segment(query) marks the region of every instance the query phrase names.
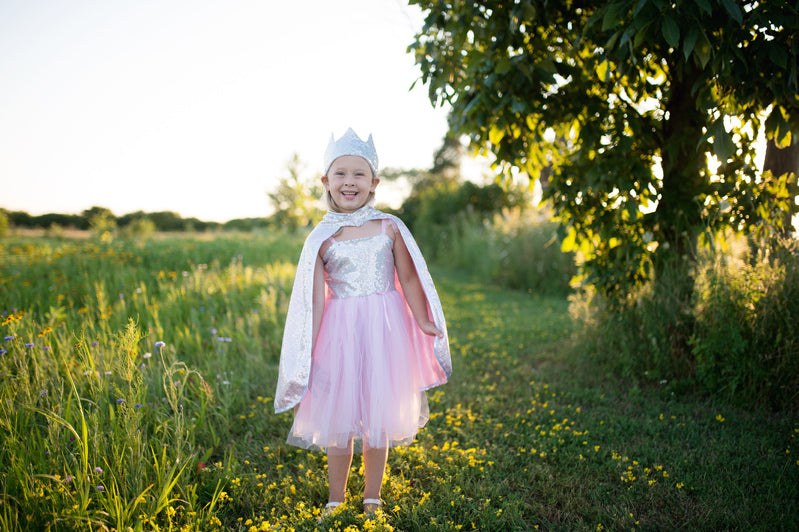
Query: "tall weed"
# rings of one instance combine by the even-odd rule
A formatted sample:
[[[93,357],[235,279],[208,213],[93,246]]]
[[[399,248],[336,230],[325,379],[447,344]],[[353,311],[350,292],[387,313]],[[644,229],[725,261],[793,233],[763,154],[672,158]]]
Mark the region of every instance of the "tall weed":
[[[238,418],[248,400],[264,392],[273,382],[283,318],[301,239],[292,235],[268,235],[227,235],[222,240],[158,237],[133,247],[125,241],[4,240],[0,245],[0,323],[2,334],[0,357],[0,527],[11,530],[160,529],[187,522],[219,521],[212,510],[225,497],[216,485],[200,498],[196,479],[198,463],[224,453],[223,441],[229,441],[231,421]]]
[[[562,253],[557,232],[558,225],[540,212],[508,209],[488,220],[470,211],[461,212],[446,224],[427,228],[421,232],[422,246],[438,263],[470,272],[474,278],[492,284],[549,295],[567,295],[570,291],[570,282],[576,271],[572,254]]]
[[[799,405],[799,329],[796,325],[799,314],[799,257],[796,252],[796,242],[790,245],[788,251],[768,261],[751,259],[745,240],[730,238],[724,243],[703,249],[692,275],[694,280],[692,297],[687,301],[674,295],[679,293],[681,274],[670,275],[667,269],[660,277],[630,293],[622,302],[609,302],[587,290],[572,296],[571,312],[582,320],[585,330],[584,339],[598,360],[615,373],[665,386],[671,390],[689,388],[741,406],[777,409],[796,409]]]
[[[799,330],[796,326],[799,320],[799,247],[793,241],[786,252],[771,260],[740,260],[718,253],[708,255],[698,273],[695,311],[697,326],[692,340],[693,352],[696,358],[696,377],[704,388],[740,404],[756,404],[772,408],[799,408]]]

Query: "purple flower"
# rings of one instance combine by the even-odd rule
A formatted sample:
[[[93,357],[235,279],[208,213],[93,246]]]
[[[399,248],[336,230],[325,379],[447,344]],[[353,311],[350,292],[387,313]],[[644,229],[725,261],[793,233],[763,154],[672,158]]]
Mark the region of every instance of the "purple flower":
[[[139,367],[140,370],[144,370],[146,367],[146,366],[143,362]]]
[[[16,337],[12,335],[9,335],[4,337],[4,341],[9,341],[14,339]]]
[[[98,344],[99,343],[95,341],[91,343],[92,347],[96,347]]]
[[[31,342],[32,343],[24,343],[25,347],[32,348],[35,346],[35,343]]]
[[[115,401],[119,404],[125,403],[124,402],[126,401],[122,398],[120,398]]]
[[[4,349],[0,349],[0,355],[8,353],[6,352],[8,351]]]
[[[64,479],[64,483],[68,483],[73,481],[74,479],[75,478],[71,475],[67,475]]]
[[[97,491],[104,492],[105,490],[104,486],[102,485],[98,485],[96,488]]]
[[[155,344],[155,347],[162,347],[166,345],[165,342],[161,341],[157,341]]]
[[[142,404],[138,403],[134,405],[134,408],[138,408],[142,407]]]
[[[42,349],[46,351],[47,351],[51,349],[51,347],[50,346],[46,346]]]
[[[48,395],[48,391],[46,390],[42,390],[40,393],[40,397],[44,397]]]
[[[99,467],[95,467],[94,470],[95,473],[101,474],[103,473],[103,469]]]

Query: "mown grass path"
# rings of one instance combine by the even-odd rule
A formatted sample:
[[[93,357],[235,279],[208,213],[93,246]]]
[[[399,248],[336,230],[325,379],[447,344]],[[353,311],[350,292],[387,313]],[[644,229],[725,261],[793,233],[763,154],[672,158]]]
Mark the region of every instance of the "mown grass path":
[[[567,302],[481,286],[444,274],[442,286],[452,326],[458,372],[438,405],[444,412],[461,407],[472,413],[474,419],[454,432],[449,422],[431,426],[425,437],[463,438],[461,446],[482,448],[493,465],[464,484],[473,489],[475,503],[487,506],[482,511],[474,510],[476,529],[527,529],[537,527],[550,530],[652,529],[697,530],[796,528],[799,524],[799,452],[795,445],[799,430],[796,416],[747,413],[688,396],[675,396],[666,385],[641,389],[635,381],[626,381],[604,373],[581,349],[569,318]]]
[[[283,444],[291,422],[290,414],[274,415],[272,404],[281,329],[298,246],[296,240],[242,235],[205,240],[174,237],[142,245],[29,242],[0,248],[0,305],[3,339],[0,367],[0,530],[314,530],[327,493],[325,456]],[[799,419],[796,415],[744,411],[676,392],[666,383],[640,387],[640,378],[621,379],[605,373],[583,350],[565,300],[482,285],[460,272],[432,269],[447,314],[455,371],[450,383],[428,393],[432,418],[412,446],[391,451],[384,491],[385,513],[369,520],[360,512],[361,462],[356,458],[349,487],[350,504],[322,524],[322,530],[753,530],[799,528]]]

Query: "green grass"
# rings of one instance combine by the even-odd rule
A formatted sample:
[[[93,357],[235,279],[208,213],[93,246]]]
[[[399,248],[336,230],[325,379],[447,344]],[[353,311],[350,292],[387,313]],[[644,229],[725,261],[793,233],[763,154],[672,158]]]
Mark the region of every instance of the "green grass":
[[[326,500],[325,456],[284,445],[291,414],[274,415],[272,406],[282,322],[301,240],[287,235],[239,235],[205,239],[182,237],[158,238],[144,244],[36,240],[0,240],[0,308],[4,351],[0,358],[0,520],[1,530],[315,530],[318,511]],[[451,382],[429,393],[431,420],[412,446],[391,451],[384,491],[386,514],[367,520],[360,511],[361,463],[356,457],[349,486],[350,504],[323,523],[323,530],[660,530],[789,529],[799,527],[799,448],[799,419],[795,414],[752,412],[682,394],[668,383],[644,385],[607,374],[588,357],[569,315],[568,300],[475,284],[466,273],[432,268],[447,315],[455,370]]]

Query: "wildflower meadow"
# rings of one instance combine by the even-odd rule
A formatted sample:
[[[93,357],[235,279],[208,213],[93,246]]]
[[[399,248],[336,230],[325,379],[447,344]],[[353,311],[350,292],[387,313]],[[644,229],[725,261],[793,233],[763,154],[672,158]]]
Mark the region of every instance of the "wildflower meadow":
[[[566,296],[500,288],[475,281],[468,273],[432,265],[448,322],[455,371],[449,384],[429,392],[431,419],[412,446],[390,451],[383,494],[384,510],[366,517],[361,508],[362,465],[356,457],[349,486],[349,502],[317,524],[327,493],[325,455],[285,445],[292,414],[275,415],[272,403],[283,323],[303,234],[273,233],[156,236],[145,241],[77,238],[11,237],[0,240],[0,524],[2,531],[114,530],[118,531],[405,530],[775,530],[799,528],[799,415],[745,410],[660,383],[622,378],[596,365],[581,347],[582,340]]]

